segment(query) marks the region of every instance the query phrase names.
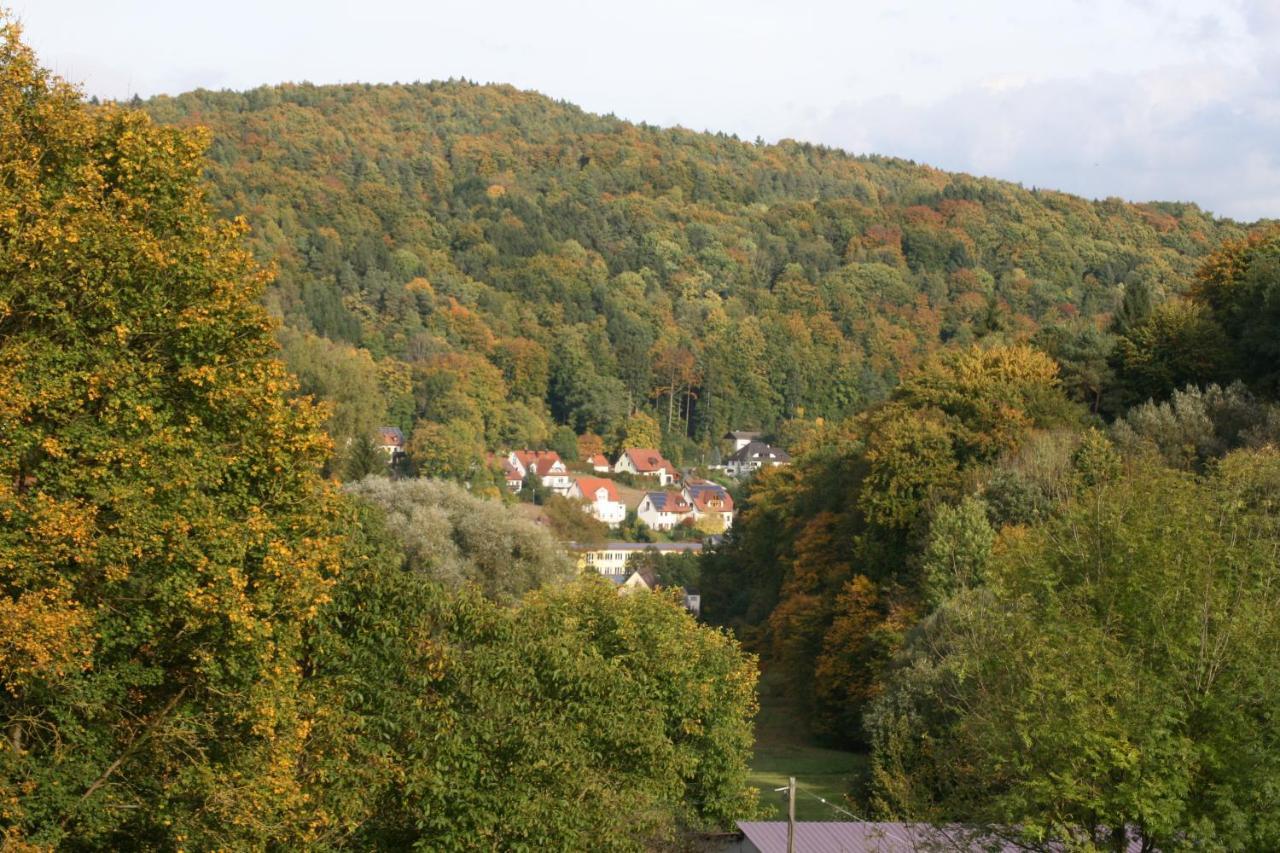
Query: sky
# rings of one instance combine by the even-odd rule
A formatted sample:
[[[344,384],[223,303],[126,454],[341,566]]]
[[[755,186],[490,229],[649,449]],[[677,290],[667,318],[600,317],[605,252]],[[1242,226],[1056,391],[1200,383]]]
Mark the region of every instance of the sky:
[[[1280,217],[1280,0],[847,0],[840,2],[737,0],[651,0],[645,3],[503,0],[496,2],[414,0],[226,0],[206,4],[185,0],[1,0],[20,21],[44,65],[95,95],[119,99],[204,88],[244,89],[278,82],[387,82],[457,78],[508,83],[629,120],[738,134],[742,139],[798,139],[865,153],[904,157],[936,166],[1099,198],[1192,201],[1217,214],[1243,220]]]

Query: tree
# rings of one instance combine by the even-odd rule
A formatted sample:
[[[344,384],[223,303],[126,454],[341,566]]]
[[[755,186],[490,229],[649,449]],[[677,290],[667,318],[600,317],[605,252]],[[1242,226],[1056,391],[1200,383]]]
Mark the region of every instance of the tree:
[[[625,432],[622,438],[621,449],[634,448],[658,448],[661,443],[661,432],[657,421],[649,415],[642,412],[636,412],[629,417],[626,422]]]
[[[155,125],[141,113],[84,106],[78,92],[39,68],[12,20],[0,22],[0,327],[0,725],[6,735],[0,770],[6,843],[39,846],[245,848],[268,846],[304,820],[305,796],[294,769],[303,758],[312,709],[302,684],[303,637],[329,592],[339,564],[335,495],[317,473],[330,448],[319,413],[304,400],[285,400],[296,386],[276,357],[272,322],[259,303],[267,278],[241,246],[245,225],[214,220],[202,187],[204,136]]]
[[[1151,399],[1164,400],[1176,390],[1190,384],[1200,385],[1221,381],[1230,375],[1232,355],[1227,337],[1209,311],[1196,303],[1176,299],[1161,303],[1145,321],[1118,339],[1113,359],[1118,381],[1127,402],[1131,404]]]
[[[415,428],[406,445],[406,454],[420,476],[467,481],[484,465],[484,446],[482,428],[474,421],[462,418],[456,418],[444,423],[421,421]]]
[[[381,475],[386,476],[389,470],[389,461],[385,452],[367,435],[359,435],[351,439],[343,458],[342,477],[347,481],[356,481],[372,475]]]
[[[420,479],[389,480],[373,477],[348,485],[345,491],[380,508],[393,538],[402,548],[405,567],[451,589],[473,584],[487,597],[500,602],[512,602],[529,590],[565,581],[575,573],[561,548],[546,530],[511,512],[501,504],[475,497],[463,486],[447,481]]]
[[[1193,296],[1197,303],[1208,307],[1213,317],[1226,333],[1243,378],[1274,398],[1280,398],[1280,343],[1276,343],[1280,335],[1280,230],[1273,229],[1252,234],[1243,240],[1227,241],[1208,258],[1199,270]]]
[[[700,626],[667,594],[620,596],[609,582],[593,577],[529,593],[519,607],[500,606],[469,587],[448,593],[420,571],[402,569],[402,558],[376,507],[356,505],[346,545],[348,570],[309,635],[306,663],[319,709],[303,768],[309,797],[306,833],[278,840],[298,848],[474,850],[478,848],[639,851],[670,842],[678,830],[720,828],[753,811],[754,794],[746,784],[754,704],[755,664],[727,635]]]
[[[982,500],[970,496],[963,499],[957,506],[943,505],[939,507],[931,523],[928,537],[922,556],[925,597],[934,608],[961,589],[981,585],[996,537],[988,521],[988,509]]]
[[[987,584],[961,591],[920,627],[882,697],[869,714],[877,794],[883,812],[918,819],[1016,827],[1028,841],[1059,840],[1123,849],[1126,829],[1134,829],[1153,849],[1183,846],[1268,850],[1280,842],[1280,799],[1270,781],[1280,771],[1275,654],[1280,648],[1280,615],[1275,554],[1280,544],[1280,453],[1268,451],[1232,453],[1206,479],[1158,468],[1088,489],[1058,517],[1028,531],[1010,531],[987,565]]]
[[[596,434],[589,432],[577,437],[577,458],[584,460],[590,460],[595,456],[604,454],[604,443],[602,437]]]
[[[562,426],[555,430],[551,438],[551,449],[555,450],[565,462],[576,462],[579,458],[578,445],[578,436],[571,428]]]

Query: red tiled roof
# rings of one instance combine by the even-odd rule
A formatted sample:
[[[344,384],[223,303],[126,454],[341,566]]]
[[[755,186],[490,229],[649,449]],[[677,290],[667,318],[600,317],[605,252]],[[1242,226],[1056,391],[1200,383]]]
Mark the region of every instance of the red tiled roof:
[[[645,448],[632,448],[625,451],[626,456],[630,459],[633,466],[639,473],[646,473],[657,472],[670,466],[657,449]]]
[[[532,451],[526,450],[513,451],[517,459],[526,470],[531,469],[541,476],[548,474],[553,466],[561,461],[557,452],[545,450]]]
[[[695,506],[700,510],[704,511],[727,512],[733,510],[733,499],[724,488],[716,484],[701,481],[685,485]]]
[[[621,502],[614,482],[605,478],[589,477],[577,477],[576,482],[584,497],[588,500],[594,501],[596,492],[602,488],[606,490],[608,500],[615,502]]]

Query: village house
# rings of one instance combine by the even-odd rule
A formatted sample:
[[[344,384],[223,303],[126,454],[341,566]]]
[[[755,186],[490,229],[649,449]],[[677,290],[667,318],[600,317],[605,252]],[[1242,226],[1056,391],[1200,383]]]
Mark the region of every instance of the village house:
[[[723,436],[723,440],[730,442],[732,446],[729,452],[732,453],[739,451],[748,444],[761,438],[762,433],[755,431],[730,431]]]
[[[376,439],[378,448],[386,454],[390,462],[395,463],[404,453],[405,438],[401,429],[393,426],[383,426],[378,429]]]
[[[563,496],[567,494],[572,484],[572,479],[564,463],[555,451],[543,450],[516,450],[508,454],[507,461],[522,480],[533,473],[542,485]]]
[[[663,555],[702,551],[703,544],[699,542],[656,543],[642,543],[613,541],[594,546],[571,546],[571,550],[577,557],[577,562],[580,569],[593,571],[620,584],[628,577],[627,563],[634,556],[650,550]]]
[[[613,469],[606,457],[602,454],[596,454],[591,456],[587,459],[587,463],[595,473],[611,473]]]
[[[669,531],[687,520],[695,520],[691,503],[679,492],[658,492],[646,492],[637,507],[637,517],[651,529],[659,531]]]
[[[676,466],[663,459],[662,454],[648,447],[628,447],[613,465],[613,474],[634,474],[638,476],[650,476],[658,481],[658,485],[673,485],[680,477],[680,471],[676,471]]]
[[[682,490],[682,497],[691,506],[695,520],[700,522],[709,518],[723,532],[732,527],[735,511],[732,497],[723,486],[705,480],[689,479]]]
[[[502,462],[502,466],[505,482],[508,490],[514,493],[519,493],[523,488],[524,478],[520,473],[509,461],[504,459]]]
[[[584,501],[583,509],[600,521],[612,527],[620,525],[626,519],[626,506],[619,496],[616,485],[611,480],[595,477],[578,477],[574,481],[567,495],[569,499]]]
[[[623,451],[613,468],[614,473],[624,473],[655,478],[664,487],[674,484],[680,478],[677,469],[656,450],[648,448],[630,448]]]
[[[579,569],[583,571],[594,571],[618,585],[620,595],[640,591],[651,591],[660,585],[659,580],[648,567],[637,571],[628,570],[627,563],[635,555],[650,552],[666,555],[701,552],[703,545],[698,542],[664,543],[638,543],[614,541],[597,546],[572,547],[577,556]],[[684,607],[696,615],[700,614],[701,598],[697,589],[684,589]]]
[[[749,475],[763,467],[773,467],[790,463],[791,458],[787,452],[759,440],[751,440],[737,449],[726,458],[722,466],[729,475],[736,478],[741,478]]]

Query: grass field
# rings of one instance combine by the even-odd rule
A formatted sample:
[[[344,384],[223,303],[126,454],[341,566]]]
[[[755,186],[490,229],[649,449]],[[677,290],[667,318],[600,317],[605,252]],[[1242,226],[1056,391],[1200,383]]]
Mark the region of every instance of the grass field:
[[[816,797],[821,797],[847,811],[858,812],[843,799],[846,792],[860,789],[865,783],[867,772],[867,758],[864,754],[827,748],[817,745],[804,729],[786,697],[782,695],[775,680],[766,675],[761,680],[760,710],[756,724],[756,743],[749,782],[761,791],[760,802],[773,810],[772,818],[785,818],[786,810],[785,793],[775,793],[773,789],[786,786],[789,776],[796,776],[798,790],[796,813],[798,820],[850,820],[850,816],[821,803]]]

